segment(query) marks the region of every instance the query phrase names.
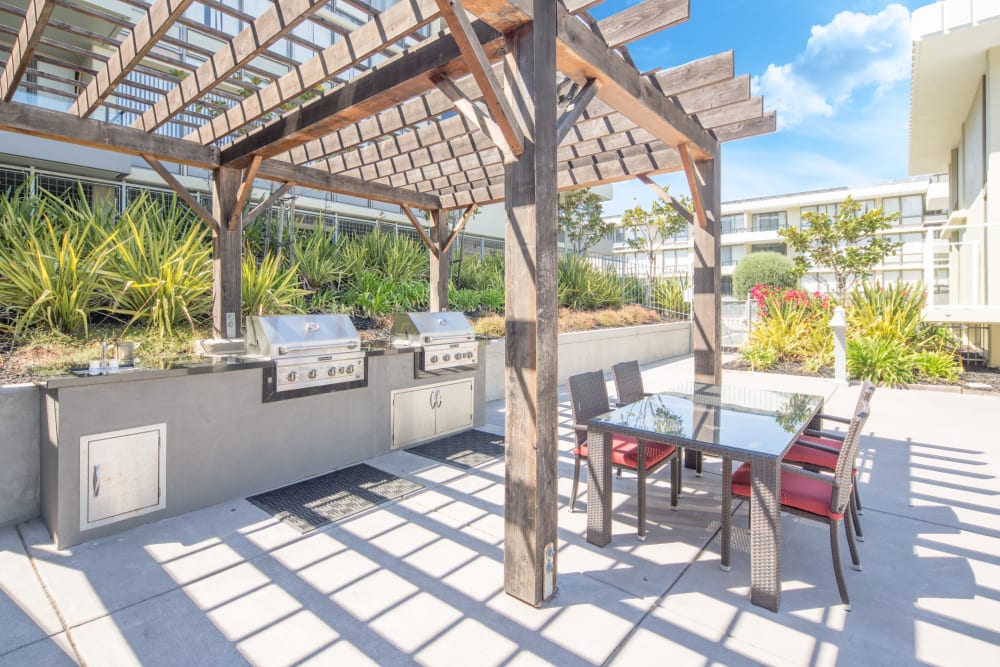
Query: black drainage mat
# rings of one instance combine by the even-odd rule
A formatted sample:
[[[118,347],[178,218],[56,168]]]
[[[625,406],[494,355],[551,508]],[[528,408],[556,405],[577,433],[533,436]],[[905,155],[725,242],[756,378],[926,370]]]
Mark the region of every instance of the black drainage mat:
[[[465,469],[475,467],[502,457],[504,453],[504,437],[478,430],[470,430],[422,445],[410,448],[407,451]]]
[[[366,464],[359,464],[275,490],[249,497],[249,502],[301,532],[306,533],[328,523],[347,517],[387,501],[423,488],[421,484],[407,480]]]

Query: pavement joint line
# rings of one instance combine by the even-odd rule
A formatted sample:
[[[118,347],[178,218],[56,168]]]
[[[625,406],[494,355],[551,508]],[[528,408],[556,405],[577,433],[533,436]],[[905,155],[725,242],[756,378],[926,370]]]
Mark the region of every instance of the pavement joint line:
[[[915,522],[957,530],[996,539],[1000,537],[996,531],[988,532],[984,529],[946,523],[926,519],[875,508],[866,505],[863,512],[874,512],[882,515],[905,519]]]
[[[65,619],[54,597],[51,593],[40,575],[36,562],[20,528],[21,523],[14,526],[17,533],[23,550],[28,560],[33,572],[49,603],[56,615],[69,644],[72,650],[77,663],[83,667],[86,667],[86,663],[82,658]]]
[[[707,539],[697,553],[674,579],[663,593],[659,595],[656,599],[646,610],[642,616],[616,646],[605,660],[601,663],[603,667],[607,667],[621,651],[629,640],[636,634],[641,626],[655,609],[659,608],[664,600],[693,565],[698,562],[700,558],[712,542],[721,532],[721,525]],[[736,511],[742,507],[744,500],[738,500],[731,511],[731,516],[735,515]]]

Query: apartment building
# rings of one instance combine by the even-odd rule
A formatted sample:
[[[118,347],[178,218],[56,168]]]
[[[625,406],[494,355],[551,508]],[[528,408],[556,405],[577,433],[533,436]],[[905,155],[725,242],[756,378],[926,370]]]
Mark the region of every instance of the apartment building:
[[[792,255],[778,231],[790,226],[801,227],[803,215],[808,212],[835,215],[840,204],[850,196],[866,210],[880,207],[888,213],[899,213],[898,220],[883,234],[902,243],[901,249],[875,269],[872,279],[886,283],[923,281],[929,284],[936,278],[937,290],[948,291],[947,271],[935,276],[925,257],[925,240],[936,236],[946,219],[948,184],[940,177],[923,178],[852,188],[847,187],[724,202],[721,209],[721,257],[722,293],[731,295],[733,272],[740,259],[753,252],[771,251]],[[690,275],[692,263],[690,234],[685,230],[662,244],[656,255],[658,276]],[[641,273],[648,270],[647,252],[638,252],[629,245],[627,239],[628,230],[618,226],[614,235],[614,250]],[[832,275],[814,268],[803,277],[802,288],[812,291],[832,290]],[[620,226],[620,218],[611,218],[613,223]]]
[[[909,172],[947,172],[949,178],[948,205],[950,213],[930,253],[936,265],[935,271],[950,275],[950,288],[945,299],[939,299],[927,313],[927,319],[961,326],[967,345],[994,367],[1000,366],[1000,164],[1000,4],[994,0],[945,0],[914,10],[911,21],[913,58],[911,88]]]

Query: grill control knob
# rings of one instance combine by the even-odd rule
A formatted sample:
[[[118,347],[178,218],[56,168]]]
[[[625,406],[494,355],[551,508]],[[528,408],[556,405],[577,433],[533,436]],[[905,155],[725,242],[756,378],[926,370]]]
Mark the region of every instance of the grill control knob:
[[[298,374],[296,371],[292,371],[287,374],[287,380],[290,382],[294,382],[297,378]]]
[[[328,375],[331,376],[331,377],[336,375],[336,368],[332,367],[328,369]]]
[[[430,359],[431,363],[437,363],[438,359],[439,358],[435,355],[432,355]]]
[[[352,364],[347,366],[346,370],[347,374],[353,374],[355,369],[354,365]]]
[[[340,374],[344,374],[345,372],[345,368],[343,367],[339,367],[338,369],[338,373]]]
[[[311,369],[308,373],[309,380],[310,379],[315,379],[318,375],[318,371],[315,369]]]
[[[450,356],[449,354],[445,354],[444,356],[443,354],[443,359],[441,359],[445,362],[447,362],[450,360]]]

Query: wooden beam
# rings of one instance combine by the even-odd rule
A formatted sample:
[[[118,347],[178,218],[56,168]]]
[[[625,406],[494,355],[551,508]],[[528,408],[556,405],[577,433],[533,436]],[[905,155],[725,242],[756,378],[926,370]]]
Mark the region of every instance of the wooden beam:
[[[438,15],[436,0],[405,0],[396,4],[336,41],[314,57],[289,71],[185,137],[190,140],[209,144],[235,131],[255,119],[327,81],[354,65],[432,21]],[[311,1],[318,9],[326,3]],[[264,14],[255,24],[262,21]],[[179,105],[171,104],[171,109]]]
[[[29,0],[28,4],[24,11],[24,18],[10,49],[10,53],[0,75],[0,100],[7,103],[11,100],[31,60],[33,53],[42,39],[43,32],[56,6],[54,0]]]
[[[507,147],[513,155],[518,156],[523,152],[523,137],[520,129],[514,121],[513,111],[504,97],[496,80],[493,76],[490,63],[459,0],[437,0],[443,18],[447,24],[462,54],[471,68],[471,73],[483,96],[485,103],[501,132]]]
[[[456,111],[460,114],[470,123],[489,136],[493,143],[505,153],[509,159],[516,157],[506,138],[502,129],[497,122],[483,111],[468,98],[464,96],[454,83],[447,79],[434,77],[436,87],[447,96],[452,102]],[[519,142],[518,147],[523,151],[523,146]]]
[[[721,183],[721,169],[719,160],[700,161],[695,166],[703,181],[699,188],[702,194],[702,205],[706,210],[705,225],[696,225],[693,229],[693,268],[692,281],[693,303],[692,336],[696,382],[718,384],[722,383],[721,352],[720,229],[718,224],[721,207],[720,187]]]
[[[588,106],[600,88],[601,84],[597,79],[588,79],[584,85],[570,103],[557,122],[557,144],[561,144],[569,134],[575,124],[582,116]]]
[[[437,246],[431,239],[420,224],[416,217],[408,206],[403,205],[401,208],[403,212],[409,220],[420,237],[433,256],[437,257],[439,253],[439,250]]]
[[[228,222],[228,227],[229,231],[233,231],[240,225],[243,209],[252,192],[254,182],[263,160],[263,158],[256,156],[252,161],[249,167],[243,172],[242,179],[237,195],[233,215]]]
[[[350,195],[373,200],[427,209],[440,208],[438,198],[434,195],[396,188],[379,183],[368,183],[362,180],[322,171],[314,168],[298,166],[276,160],[263,160],[258,173],[261,178],[284,182],[292,182],[301,186]]]
[[[149,155],[142,155],[143,158],[150,166],[177,194],[184,202],[216,232],[220,232],[221,223],[198,202],[196,197],[168,171],[160,161],[153,156]]]
[[[197,68],[193,74],[187,76],[151,106],[133,123],[132,127],[151,132],[161,126],[224,81],[239,69],[327,4],[326,0],[282,0],[274,3],[267,3],[266,9],[250,24]]]
[[[730,79],[735,76],[734,56],[733,51],[728,51],[696,60],[665,70],[657,71],[648,76],[666,95],[672,95],[678,91],[689,90]]]
[[[709,208],[707,211],[704,203],[704,191],[705,182],[702,176],[699,172],[692,158],[690,150],[686,144],[682,144],[678,149],[681,160],[691,193],[697,219],[700,226],[704,228],[708,227],[709,221],[706,215],[712,211]]]
[[[714,129],[712,133],[716,134],[720,141],[730,141],[751,136],[755,136],[776,131],[776,115],[774,111],[764,112],[762,117],[725,125]]]
[[[133,68],[156,46],[159,41],[192,4],[193,0],[156,0],[148,8],[142,18],[120,43],[117,50],[91,80],[70,107],[69,113],[82,118],[88,118],[104,101]]]
[[[31,135],[106,150],[138,156],[150,155],[157,159],[209,169],[218,166],[218,153],[217,149],[120,126],[105,122],[76,118],[65,113],[13,102],[0,102],[0,130]]]
[[[258,217],[267,210],[288,191],[294,187],[294,183],[286,182],[281,185],[266,198],[245,215],[243,217],[243,224],[244,228],[252,223]]]
[[[241,335],[242,315],[242,229],[230,230],[224,226],[217,226],[213,231],[213,336],[220,338],[236,338]],[[236,203],[241,177],[239,170],[220,168],[213,173],[212,199],[213,203],[213,217],[219,220],[230,220],[237,214]]]
[[[678,200],[657,184],[647,174],[639,174],[638,179],[653,190],[661,200],[669,205],[690,224],[694,224],[694,218],[691,212]]]
[[[512,596],[536,607],[555,595],[558,566],[557,506],[558,410],[557,340],[558,300],[556,157],[556,58],[557,4],[548,0],[532,0],[533,22],[508,35],[507,71],[511,73],[505,89],[526,133],[525,151],[516,162],[506,166],[506,257],[505,280],[506,322],[505,498],[504,515],[504,590]]]
[[[645,0],[598,22],[598,31],[610,47],[614,48],[637,40],[687,20],[689,16],[689,0]]]
[[[476,206],[470,205],[466,209],[445,243],[441,250],[442,255],[447,254],[455,241],[456,240],[467,223],[472,217],[477,208]]]
[[[253,154],[261,154],[266,158],[281,154],[310,140],[346,126],[429,90],[434,86],[430,76],[438,74],[451,78],[467,75],[470,70],[451,35],[442,35],[426,41],[412,51],[404,53],[361,75],[310,104],[286,115],[260,130],[236,142],[222,151],[222,163],[233,167],[246,165]],[[500,58],[503,42],[492,29],[477,21],[477,35],[489,44],[484,47],[489,58]]]
[[[449,288],[450,256],[444,249],[445,240],[448,232],[447,228],[448,212],[439,209],[430,212],[431,220],[432,251],[429,263],[429,309],[432,313],[448,310],[449,304]]]

